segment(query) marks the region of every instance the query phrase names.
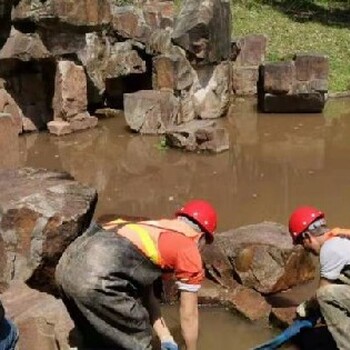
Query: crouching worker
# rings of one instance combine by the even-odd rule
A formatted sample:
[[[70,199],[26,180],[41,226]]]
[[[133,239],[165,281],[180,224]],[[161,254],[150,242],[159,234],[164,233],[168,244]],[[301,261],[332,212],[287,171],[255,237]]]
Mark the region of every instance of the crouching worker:
[[[175,218],[154,221],[127,222],[120,220],[113,221],[101,226],[94,225],[70,245],[62,256],[56,270],[56,279],[62,293],[62,298],[73,320],[85,339],[89,349],[105,349],[138,350],[151,349],[152,327],[160,341],[163,350],[177,350],[178,348],[161,315],[159,304],[153,293],[153,284],[163,271],[174,271],[180,293],[180,320],[182,333],[187,350],[197,350],[198,318],[197,293],[204,275],[200,253],[201,247],[206,243],[211,243],[217,223],[217,216],[215,210],[207,201],[195,200],[186,204],[176,212]]]
[[[325,320],[327,327],[340,350],[346,350],[350,348],[350,230],[337,228],[331,229],[327,227],[324,213],[316,208],[308,207],[300,207],[294,211],[290,217],[289,224],[289,230],[293,240],[294,244],[301,244],[308,251],[319,257],[320,263],[320,284],[315,296],[309,300],[301,304],[297,309],[297,314],[301,317],[312,317],[315,313],[320,312]]]

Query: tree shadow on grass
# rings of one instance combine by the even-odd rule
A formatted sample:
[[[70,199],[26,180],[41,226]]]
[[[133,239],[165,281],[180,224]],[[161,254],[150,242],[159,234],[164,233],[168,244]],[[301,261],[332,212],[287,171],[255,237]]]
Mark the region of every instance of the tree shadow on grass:
[[[312,0],[262,0],[262,3],[273,7],[285,14],[295,21],[300,22],[317,22],[325,25],[344,28],[350,28],[350,0],[334,1],[329,0],[323,4],[316,3]]]

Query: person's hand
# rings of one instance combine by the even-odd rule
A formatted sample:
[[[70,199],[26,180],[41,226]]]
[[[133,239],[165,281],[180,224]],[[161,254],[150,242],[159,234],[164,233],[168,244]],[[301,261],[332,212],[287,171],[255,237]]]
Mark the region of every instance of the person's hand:
[[[314,299],[309,300],[305,301],[298,306],[296,310],[296,314],[301,318],[306,318],[314,315],[319,311],[319,307],[317,301]]]
[[[161,339],[161,350],[178,350],[179,348],[177,344],[171,336]]]

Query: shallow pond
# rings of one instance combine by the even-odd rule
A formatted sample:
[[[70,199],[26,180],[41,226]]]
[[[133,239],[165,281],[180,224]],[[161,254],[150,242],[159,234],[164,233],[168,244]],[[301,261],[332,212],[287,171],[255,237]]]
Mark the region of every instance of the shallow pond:
[[[326,213],[331,226],[350,226],[349,204],[350,198],[350,98],[328,101],[323,114],[297,115],[263,115],[256,112],[255,104],[248,100],[237,100],[228,117],[218,121],[229,127],[231,138],[231,151],[216,155],[183,153],[177,150],[162,148],[159,137],[141,136],[128,132],[123,118],[100,121],[99,128],[59,138],[43,133],[26,135],[19,138],[19,142],[13,146],[13,153],[2,156],[2,166],[30,166],[69,171],[77,180],[97,188],[99,199],[95,214],[96,218],[106,214],[116,213],[156,218],[171,215],[180,204],[191,198],[201,197],[212,201],[219,213],[219,231],[268,220],[286,224],[290,212],[299,204],[309,204],[322,208]],[[201,314],[200,349],[246,349],[267,339],[272,335],[271,331],[254,326],[221,309],[202,309]],[[176,327],[174,308],[166,308],[167,319]],[[310,292],[310,287],[300,293],[299,299]]]

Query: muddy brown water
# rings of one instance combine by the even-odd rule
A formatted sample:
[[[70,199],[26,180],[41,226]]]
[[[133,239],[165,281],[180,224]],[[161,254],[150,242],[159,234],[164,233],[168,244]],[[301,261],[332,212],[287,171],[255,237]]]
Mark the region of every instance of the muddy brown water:
[[[29,166],[68,171],[78,180],[96,188],[100,194],[95,214],[96,218],[106,214],[119,213],[135,216],[158,217],[171,215],[180,204],[189,199],[199,197],[209,199],[219,211],[219,231],[268,220],[286,224],[290,213],[297,205],[308,204],[320,207],[326,212],[330,225],[350,227],[350,99],[345,98],[328,101],[323,114],[297,115],[259,114],[251,100],[237,100],[228,117],[218,121],[229,127],[231,138],[230,151],[216,155],[183,153],[177,150],[161,148],[159,137],[135,135],[128,131],[123,118],[103,120],[96,129],[58,138],[44,133],[21,136],[13,146],[10,153],[1,156],[0,167]],[[201,309],[200,349],[247,349],[271,337],[275,331],[255,326],[222,309]],[[272,303],[281,304],[290,299],[297,303],[314,289],[314,285],[300,287],[294,294],[288,293],[272,298]],[[176,327],[176,308],[165,308],[166,316],[172,327]]]

